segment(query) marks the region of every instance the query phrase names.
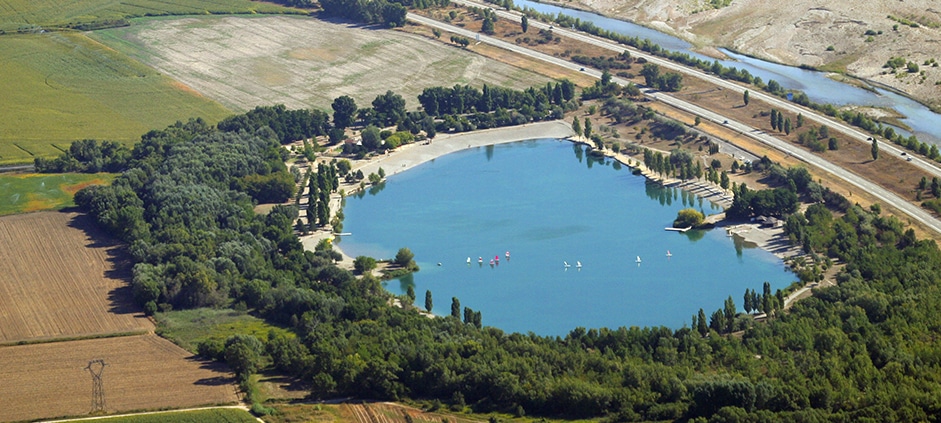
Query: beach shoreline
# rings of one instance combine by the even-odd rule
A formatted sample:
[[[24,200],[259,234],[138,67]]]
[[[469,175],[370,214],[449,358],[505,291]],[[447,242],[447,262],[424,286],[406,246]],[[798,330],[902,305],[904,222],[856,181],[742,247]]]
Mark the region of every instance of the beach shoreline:
[[[423,141],[405,145],[381,155],[377,155],[366,159],[353,161],[352,172],[361,171],[365,175],[379,173],[380,167],[389,176],[405,171],[448,154],[468,149],[535,139],[550,138],[564,139],[572,142],[590,145],[584,138],[576,136],[569,123],[560,120],[452,134],[441,134],[429,141]],[[642,162],[631,156],[606,150],[604,155],[628,167],[640,169],[643,176],[669,187],[675,187],[695,194],[726,208],[732,204],[732,193],[708,182],[681,180],[661,177],[645,168]],[[725,225],[721,219],[717,225],[783,260],[799,253],[799,249],[791,245],[781,228],[764,228],[755,223],[737,223]],[[354,259],[342,249],[342,235],[339,240],[329,227],[299,237],[306,250],[313,250],[323,239],[329,239],[343,258],[337,265],[352,270]],[[360,183],[348,183],[341,180],[340,188],[346,196],[361,190]],[[333,193],[330,202],[330,210],[334,213],[342,208],[344,198],[338,193]],[[332,155],[319,158],[320,162],[332,160]]]

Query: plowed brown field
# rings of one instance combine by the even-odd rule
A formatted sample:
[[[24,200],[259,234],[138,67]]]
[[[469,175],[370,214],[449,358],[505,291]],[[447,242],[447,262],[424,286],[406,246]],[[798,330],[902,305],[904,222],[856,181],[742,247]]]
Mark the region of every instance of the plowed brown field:
[[[12,421],[83,415],[92,411],[92,374],[85,368],[91,359],[103,359],[106,365],[101,374],[106,412],[185,407],[234,402],[238,400],[231,374],[222,366],[197,360],[189,353],[168,341],[153,334],[132,336],[0,347],[0,421]]]
[[[153,325],[140,311],[130,306],[129,290],[126,280],[120,279],[128,276],[117,242],[111,240],[92,225],[88,218],[77,213],[42,212],[0,217],[0,344],[34,340],[153,330]]]

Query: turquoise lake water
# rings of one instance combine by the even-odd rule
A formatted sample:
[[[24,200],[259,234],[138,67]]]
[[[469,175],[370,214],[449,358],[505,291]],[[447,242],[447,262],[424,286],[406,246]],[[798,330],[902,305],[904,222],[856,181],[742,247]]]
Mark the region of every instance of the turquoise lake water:
[[[778,258],[760,249],[746,248],[720,230],[679,233],[665,231],[681,208],[692,207],[713,215],[722,209],[681,190],[660,187],[611,160],[599,161],[587,157],[582,147],[562,140],[537,140],[464,150],[389,177],[383,188],[346,199],[344,230],[353,233],[338,244],[349,256],[393,257],[401,246],[411,249],[422,271],[409,277],[385,283],[388,291],[404,295],[409,284],[414,285],[418,306],[423,308],[426,289],[432,291],[435,314],[449,315],[452,296],[458,298],[463,306],[481,311],[483,324],[514,332],[563,336],[576,327],[665,326],[680,329],[702,307],[709,316],[730,294],[740,309],[745,288],[760,290],[765,280],[775,289],[785,287],[797,279]],[[489,261],[499,255],[499,265],[490,266]]]

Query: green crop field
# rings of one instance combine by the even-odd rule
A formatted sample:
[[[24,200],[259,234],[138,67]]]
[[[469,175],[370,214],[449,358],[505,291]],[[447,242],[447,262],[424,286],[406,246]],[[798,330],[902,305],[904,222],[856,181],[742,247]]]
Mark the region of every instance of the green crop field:
[[[74,193],[87,186],[94,185],[110,184],[116,175],[110,174],[20,174],[16,175],[0,175],[0,215],[4,215],[35,211],[60,209],[74,205],[73,198]]]
[[[5,88],[0,103],[4,118],[0,128],[0,164],[31,162],[34,157],[50,157],[59,155],[74,140],[87,138],[131,142],[152,129],[161,129],[177,121],[199,116],[213,123],[230,114],[227,109],[150,68],[80,34],[48,33],[47,34],[0,36],[0,86]]]
[[[244,410],[233,408],[218,408],[214,409],[210,409],[175,412],[162,412],[158,413],[116,417],[104,417],[95,421],[103,423],[242,423],[257,422],[254,416]]]
[[[211,339],[217,339],[223,341],[233,334],[249,334],[263,340],[267,339],[269,332],[273,330],[289,337],[294,337],[293,333],[285,329],[270,324],[245,312],[228,309],[218,309],[200,308],[202,309],[183,310],[159,313],[155,317],[158,324],[158,331],[160,335],[171,340],[185,349],[195,353],[199,342]]]
[[[50,0],[0,0],[0,30],[7,32],[20,31],[38,31],[44,28],[58,28],[83,24],[107,25],[109,21],[114,21],[134,17],[170,15],[235,14],[266,13],[307,13],[303,11],[283,7],[275,4],[244,0],[85,0],[67,2]]]

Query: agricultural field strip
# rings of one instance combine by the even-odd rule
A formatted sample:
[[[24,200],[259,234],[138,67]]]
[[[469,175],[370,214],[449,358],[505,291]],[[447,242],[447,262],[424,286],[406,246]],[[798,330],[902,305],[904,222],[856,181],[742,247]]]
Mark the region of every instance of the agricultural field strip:
[[[328,110],[333,99],[341,95],[351,95],[361,104],[367,104],[377,95],[390,89],[402,95],[412,104],[420,91],[429,85],[454,83],[508,85],[520,88],[543,83],[549,79],[524,70],[490,61],[479,56],[420,37],[386,30],[368,31],[309,18],[280,16],[255,18],[235,17],[190,18],[146,22],[136,27],[110,30],[100,40],[148,64],[233,109],[247,110],[258,105],[282,103],[292,108],[316,107]]]
[[[0,408],[0,421],[13,421],[84,415],[88,413],[91,401],[91,375],[85,368],[91,359],[103,359],[106,364],[102,374],[107,412],[114,412],[148,409],[193,407],[202,405],[233,403],[238,400],[233,379],[224,366],[195,360],[191,354],[168,341],[153,334],[134,336],[4,347],[0,347],[0,360],[5,364],[0,370],[0,398],[4,398],[4,406]]]
[[[0,129],[0,163],[32,162],[34,156],[52,157],[61,154],[61,146],[77,139],[92,138],[131,142],[149,130],[162,128],[176,121],[200,116],[212,123],[232,114],[219,104],[191,91],[153,69],[79,33],[48,33],[40,35],[8,35],[0,45],[0,84],[10,87],[0,99],[0,109],[5,110],[5,124]]]
[[[68,24],[93,22],[97,20],[112,20],[151,15],[201,15],[208,12],[217,13],[296,13],[294,9],[274,4],[242,0],[227,1],[221,0],[130,0],[126,1],[106,0],[91,2],[58,2],[51,0],[5,0],[0,4],[6,7],[0,7],[0,29],[16,30],[23,26],[33,25],[42,26],[60,26]]]
[[[153,325],[138,312],[112,310],[123,300],[115,291],[126,285],[126,281],[109,277],[104,274],[112,270],[107,251],[114,245],[102,245],[101,240],[89,240],[81,229],[70,227],[77,219],[75,213],[41,212],[0,218],[0,341],[5,343],[21,341],[153,330]]]

